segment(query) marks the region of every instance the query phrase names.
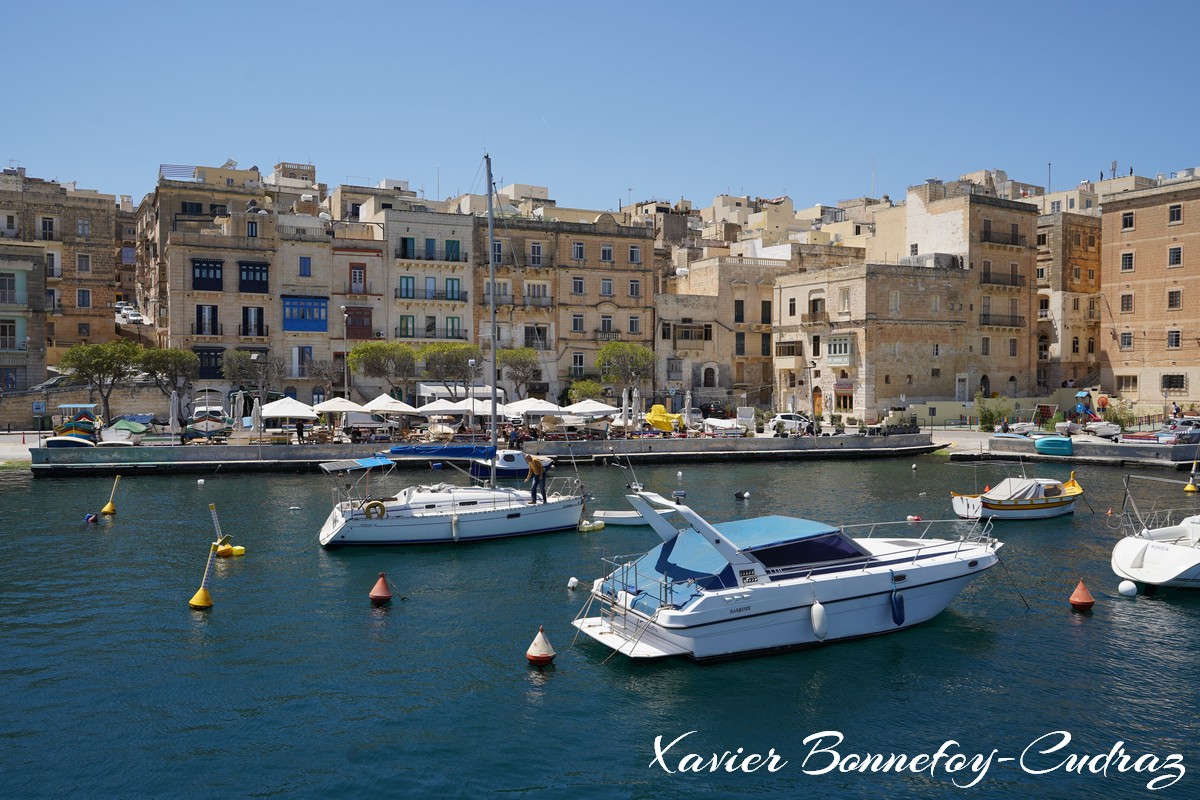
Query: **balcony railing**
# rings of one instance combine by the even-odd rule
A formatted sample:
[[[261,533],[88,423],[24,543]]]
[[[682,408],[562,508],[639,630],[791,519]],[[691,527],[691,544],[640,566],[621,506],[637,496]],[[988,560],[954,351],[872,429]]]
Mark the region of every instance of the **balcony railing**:
[[[308,241],[324,241],[332,237],[326,228],[320,228],[296,226],[277,226],[277,231],[281,239]]]
[[[683,370],[666,370],[666,379],[670,381],[681,381],[683,378]]]
[[[514,296],[510,293],[497,293],[495,296],[495,301],[497,305],[514,305]],[[490,302],[491,295],[485,293],[484,298],[484,302],[486,303]]]
[[[0,350],[8,351],[23,350],[27,350],[26,342],[23,340],[20,341],[18,347],[18,339],[15,337],[9,336],[0,337]]]
[[[527,337],[524,342],[524,346],[531,349],[543,351],[549,350],[553,350],[554,346],[553,342],[547,339],[540,339],[531,337]]]
[[[1046,320],[1050,319],[1050,313],[1049,309],[1038,309],[1038,320]]]
[[[261,324],[256,326],[238,326],[238,335],[241,337],[265,337],[269,336],[269,326],[265,324]]]
[[[581,379],[588,378],[596,380],[600,380],[601,376],[600,370],[576,366],[570,366],[568,369],[568,377],[575,379]]]
[[[396,327],[394,331],[394,339],[429,339],[452,340],[466,340],[467,336],[463,329],[455,329],[439,328],[407,329]]]
[[[56,266],[47,268],[46,277],[49,279],[63,279],[63,272],[61,266]]]
[[[548,308],[553,306],[553,298],[545,296],[528,296],[523,298],[524,307]]]
[[[19,304],[24,306],[27,302],[27,293],[13,290],[0,290],[0,304],[13,305]]]
[[[1024,235],[1008,233],[992,230],[984,230],[980,232],[980,241],[983,242],[1016,246],[1025,246],[1027,243],[1027,239]]]
[[[443,249],[423,250],[416,252],[411,252],[399,247],[396,252],[396,258],[402,260],[429,261],[437,261],[455,263],[464,263],[469,261],[469,253],[462,251],[456,252]]]
[[[223,324],[203,324],[191,323],[191,334],[199,336],[219,336],[223,335]]]
[[[50,230],[50,231],[43,230],[38,232],[36,239],[43,241],[56,241],[56,235],[54,231]]]
[[[993,314],[980,314],[980,324],[985,325],[999,327],[1026,327],[1026,320],[1024,316],[1005,315]]]
[[[459,302],[468,302],[468,291],[443,291],[411,290],[396,288],[394,292],[394,298],[398,300],[409,300],[413,301],[424,300]]]
[[[1026,283],[1025,277],[1020,275],[1015,275],[997,272],[985,271],[981,273],[981,283],[993,285],[1024,287]]]
[[[815,312],[805,313],[801,315],[801,324],[828,324],[830,318],[828,312],[821,311],[823,312]]]
[[[354,294],[358,295],[367,294],[375,294],[373,284],[367,281],[344,281],[341,294]]]
[[[598,341],[613,341],[620,340],[622,334],[618,331],[610,330],[597,330],[595,333]]]

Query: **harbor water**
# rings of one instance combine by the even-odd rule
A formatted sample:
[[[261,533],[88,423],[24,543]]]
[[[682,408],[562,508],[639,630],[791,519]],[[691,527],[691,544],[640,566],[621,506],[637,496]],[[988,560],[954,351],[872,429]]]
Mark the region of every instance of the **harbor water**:
[[[649,527],[618,527],[457,546],[321,550],[315,536],[332,503],[328,482],[320,475],[136,476],[119,482],[113,517],[85,524],[110,498],[111,478],[33,479],[23,471],[0,472],[0,797],[294,798],[467,797],[495,794],[520,798],[801,797],[1195,797],[1200,791],[1200,597],[1180,591],[1122,598],[1107,560],[1119,535],[1105,512],[1121,510],[1123,471],[1087,466],[1076,471],[1087,495],[1072,517],[995,524],[1003,562],[972,583],[940,617],[908,631],[799,652],[706,665],[676,659],[633,663],[575,635],[571,624],[606,556],[644,552],[658,541]],[[950,518],[950,490],[978,490],[1011,474],[1012,466],[960,466],[936,455],[900,460],[641,467],[635,477],[655,492],[687,491],[686,501],[713,522],[786,513],[837,523]],[[190,610],[214,536],[209,503],[245,557],[217,560],[211,579],[212,610]],[[630,472],[616,466],[580,469],[594,508],[622,509]],[[524,653],[541,625],[558,655],[552,667],[532,668]],[[1165,483],[1138,501],[1182,508],[1190,496]],[[398,592],[390,607],[374,608],[366,597],[383,571]],[[1097,600],[1091,613],[1074,612],[1066,601],[1081,577]],[[1066,479],[1068,466],[1042,464],[1035,474]],[[408,471],[403,480],[441,480],[448,476]]]

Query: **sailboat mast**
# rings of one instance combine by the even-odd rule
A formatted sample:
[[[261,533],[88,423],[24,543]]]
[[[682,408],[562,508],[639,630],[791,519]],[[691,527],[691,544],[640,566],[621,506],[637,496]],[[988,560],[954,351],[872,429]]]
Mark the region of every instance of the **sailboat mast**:
[[[493,208],[491,163],[490,155],[485,154],[488,225],[487,233],[489,274],[490,337],[491,355],[490,366],[491,404],[490,408],[491,416],[491,447],[493,452],[489,475],[489,487],[494,489],[496,485],[496,473],[498,446],[497,429],[497,405],[496,401],[498,370],[496,303],[495,293],[496,289],[495,279],[494,216]]]

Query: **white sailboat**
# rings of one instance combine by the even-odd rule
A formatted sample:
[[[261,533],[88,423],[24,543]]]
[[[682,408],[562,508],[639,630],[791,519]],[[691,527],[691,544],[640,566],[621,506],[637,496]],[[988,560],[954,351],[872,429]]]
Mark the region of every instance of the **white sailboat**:
[[[370,471],[392,466],[387,459],[354,459],[322,464],[322,469],[338,479],[334,506],[319,533],[319,543],[327,548],[355,545],[446,543],[511,537],[577,528],[583,515],[584,494],[578,478],[556,478],[548,484],[545,501],[531,502],[529,493],[522,489],[496,486],[494,463],[498,435],[496,397],[493,389],[491,404],[491,444],[493,464],[487,486],[461,486],[444,483],[410,486],[391,496],[375,497],[370,492]],[[491,304],[491,386],[497,383],[495,284],[494,240],[494,222],[490,157],[485,156],[488,197],[489,280]],[[345,477],[362,471],[363,477],[356,482],[346,482]]]

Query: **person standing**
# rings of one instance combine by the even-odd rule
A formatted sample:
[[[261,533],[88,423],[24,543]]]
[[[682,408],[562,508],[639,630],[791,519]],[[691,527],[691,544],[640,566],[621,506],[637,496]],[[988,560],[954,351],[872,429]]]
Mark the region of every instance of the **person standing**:
[[[532,480],[530,504],[536,504],[539,487],[540,486],[543,504],[547,502],[545,483],[545,470],[544,466],[538,457],[529,453],[524,453],[529,468],[529,472],[525,480],[526,484]]]
[[[304,425],[303,420],[297,420],[296,425],[295,424],[297,439],[297,443],[300,444],[304,443]]]
[[[1181,410],[1179,406],[1176,402],[1173,402],[1171,408],[1171,415],[1172,419],[1177,419],[1180,415]]]

